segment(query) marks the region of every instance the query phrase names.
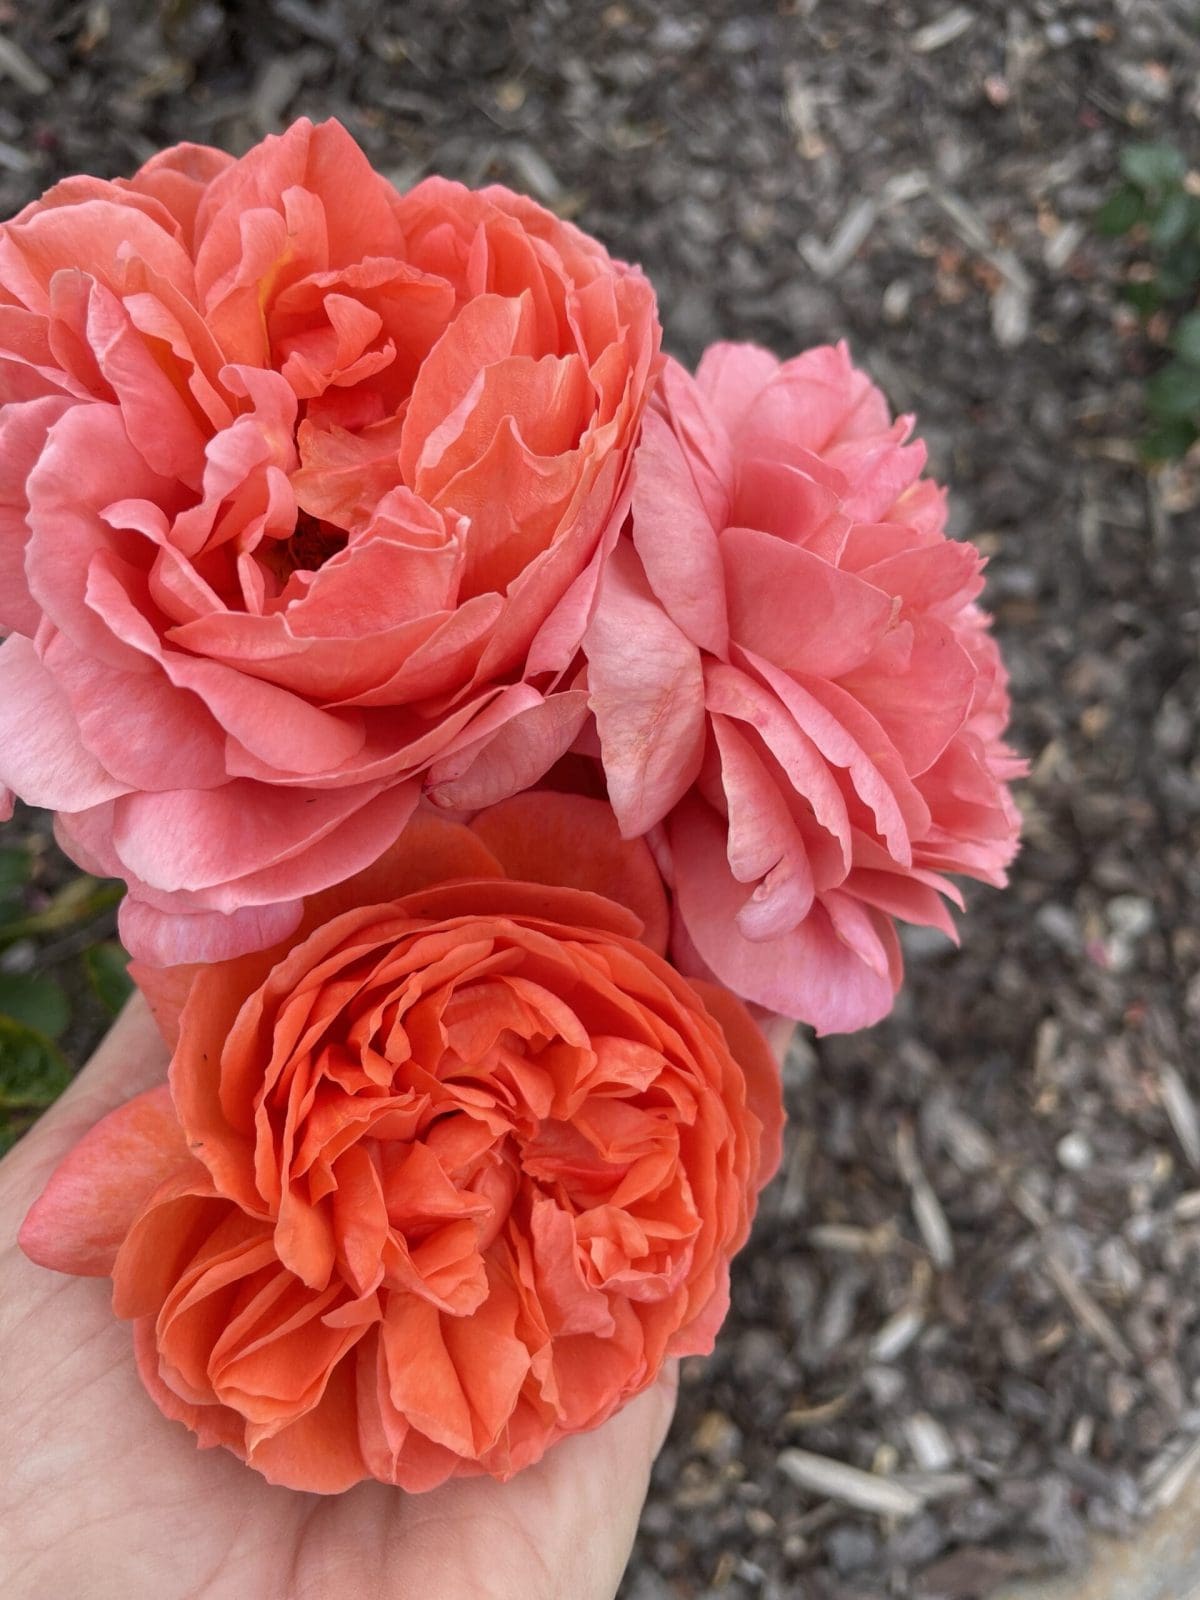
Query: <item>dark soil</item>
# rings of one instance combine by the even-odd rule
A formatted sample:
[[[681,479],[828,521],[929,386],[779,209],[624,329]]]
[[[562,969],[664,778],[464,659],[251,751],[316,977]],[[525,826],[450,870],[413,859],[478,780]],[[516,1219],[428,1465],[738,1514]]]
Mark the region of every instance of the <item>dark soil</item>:
[[[1009,892],[973,895],[960,953],[926,938],[910,940],[910,979],[891,1022],[855,1038],[801,1042],[791,1066],[789,1155],[735,1275],[734,1309],[711,1361],[690,1363],[624,1592],[628,1600],[984,1596],[1011,1574],[1081,1563],[1090,1527],[1124,1531],[1179,1487],[1169,1469],[1200,1434],[1200,1134],[1192,1101],[1200,1092],[1200,705],[1197,483],[1185,470],[1147,478],[1137,465],[1141,378],[1156,352],[1116,302],[1125,256],[1089,228],[1126,141],[1161,136],[1198,152],[1200,37],[1193,0],[880,3],[864,0],[469,3],[288,0],[146,4],[0,3],[0,213],[9,213],[66,172],[126,173],[161,145],[188,137],[240,150],[299,113],[341,116],[378,165],[404,186],[430,171],[526,189],[645,266],[658,287],[670,347],[689,360],[713,337],[760,340],[782,353],[842,335],[929,441],[934,472],[952,485],[955,522],[992,556],[990,596],[1015,682],[1017,740],[1031,758],[1025,846]],[[906,1516],[855,1509],[815,1455],[853,1464],[910,1491]]]

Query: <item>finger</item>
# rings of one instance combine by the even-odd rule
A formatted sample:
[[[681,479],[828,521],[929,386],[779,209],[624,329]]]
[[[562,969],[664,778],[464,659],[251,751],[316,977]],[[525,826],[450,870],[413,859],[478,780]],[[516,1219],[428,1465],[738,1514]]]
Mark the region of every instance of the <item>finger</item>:
[[[613,1600],[629,1557],[654,1460],[668,1432],[677,1392],[677,1363],[670,1361],[654,1384],[598,1429],[562,1440],[539,1462],[503,1485],[483,1479],[462,1480],[403,1502],[402,1544],[405,1560],[386,1590],[387,1600],[422,1600],[431,1593],[448,1600]],[[391,1492],[374,1487],[355,1491],[355,1511],[366,1523],[385,1514],[381,1497]],[[331,1592],[317,1584],[311,1598]]]
[[[577,1507],[583,1506],[582,1522],[563,1543],[561,1589],[548,1591],[556,1599],[613,1600],[629,1559],[650,1480],[651,1470],[669,1431],[677,1399],[679,1363],[671,1361],[651,1388],[610,1420],[597,1434],[575,1436],[558,1448],[572,1451],[578,1486],[573,1492]]]
[[[81,1135],[117,1105],[164,1079],[170,1055],[140,994],[134,995],[70,1087],[0,1164],[0,1204],[15,1203],[26,1207],[36,1196],[56,1165]]]

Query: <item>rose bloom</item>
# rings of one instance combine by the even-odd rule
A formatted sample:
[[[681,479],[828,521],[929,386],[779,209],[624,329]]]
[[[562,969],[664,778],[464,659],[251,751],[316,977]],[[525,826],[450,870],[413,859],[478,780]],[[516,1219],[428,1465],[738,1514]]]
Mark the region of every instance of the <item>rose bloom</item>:
[[[982,559],[972,545],[946,538],[944,492],[921,476],[926,450],[908,437],[912,419],[892,421],[881,393],[851,363],[845,346],[817,348],[784,363],[754,346],[719,344],[707,351],[694,380],[673,361],[663,376],[637,452],[631,530],[611,560],[584,648],[608,792],[626,837],[649,833],[674,894],[673,956],[684,970],[711,973],[742,997],[825,1032],[857,1030],[887,1014],[903,974],[894,918],[955,932],[942,896],[962,902],[947,872],[1002,885],[1018,841],[1018,817],[1006,784],[1025,769],[1003,742],[1009,707],[1006,674],[979,605]]]
[[[338,125],[301,122],[240,158],[188,144],[156,156],[129,181],[69,178],[0,229],[0,630],[13,633],[0,651],[0,787],[60,812],[61,839],[83,865],[129,882],[121,933],[134,953],[162,963],[229,956],[274,942],[297,924],[303,895],[349,876],[387,848],[427,787],[447,806],[474,808],[529,786],[571,742],[587,708],[571,678],[603,551],[626,513],[630,459],[661,336],[650,284],[576,229],[501,187],[475,192],[435,177],[400,196]]]
[[[295,938],[271,951],[185,972],[146,971],[158,1017],[179,1037],[167,1085],[136,1097],[100,1122],[66,1158],[22,1228],[22,1247],[36,1261],[69,1273],[113,1275],[116,1314],[134,1320],[138,1368],[154,1401],[207,1445],[226,1445],[274,1483],[334,1493],[367,1476],[419,1491],[459,1475],[512,1476],[563,1436],[594,1427],[654,1380],[666,1358],[708,1351],[727,1308],[729,1259],[746,1238],[758,1190],[778,1161],[782,1114],[778,1070],[763,1038],[733,996],[679,976],[660,955],[667,931],[666,897],[647,846],[623,843],[606,805],[580,796],[525,794],[482,812],[469,828],[422,810],[390,854],[350,883],[311,898]]]

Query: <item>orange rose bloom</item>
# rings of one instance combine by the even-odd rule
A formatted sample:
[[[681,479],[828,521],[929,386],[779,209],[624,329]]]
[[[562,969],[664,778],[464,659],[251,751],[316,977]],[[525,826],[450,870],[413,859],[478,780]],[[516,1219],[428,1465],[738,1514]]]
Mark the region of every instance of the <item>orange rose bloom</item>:
[[[99,1123],[65,1160],[25,1222],[21,1244],[34,1260],[67,1272],[113,1275],[115,1312],[134,1321],[139,1370],[155,1402],[209,1445],[224,1444],[274,1483],[334,1493],[368,1476],[419,1491],[464,1473],[509,1478],[565,1435],[596,1426],[653,1381],[666,1357],[708,1351],[727,1307],[729,1259],[746,1238],[758,1189],[777,1163],[781,1117],[778,1072],[762,1038],[737,1000],[679,976],[661,956],[667,923],[664,893],[645,844],[622,842],[606,805],[577,795],[525,794],[480,814],[470,827],[419,814],[388,857],[355,879],[308,902],[300,931],[274,950],[197,970],[142,974],[161,1021],[179,1034],[168,1085],[137,1097]]]

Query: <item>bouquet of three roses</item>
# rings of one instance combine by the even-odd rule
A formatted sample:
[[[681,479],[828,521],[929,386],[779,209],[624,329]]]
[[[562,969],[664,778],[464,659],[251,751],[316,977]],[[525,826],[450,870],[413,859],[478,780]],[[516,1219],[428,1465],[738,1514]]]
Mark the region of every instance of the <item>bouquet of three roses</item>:
[[[0,230],[0,687],[0,784],[57,814],[58,837],[80,863],[128,884],[120,921],[136,977],[174,1051],[168,1082],[112,1111],[66,1157],[24,1225],[26,1253],[59,1271],[112,1276],[115,1313],[131,1321],[139,1374],[161,1410],[278,1483],[332,1493],[368,1476],[419,1491],[465,1473],[507,1478],[646,1389],[669,1357],[709,1350],[728,1303],[729,1267],[779,1155],[780,1077],[763,1032],[778,1018],[848,1031],[884,1016],[902,979],[896,919],[952,930],[953,874],[1001,883],[1016,846],[1006,678],[979,602],[982,562],[971,546],[946,537],[943,493],[922,476],[924,452],[839,345],[782,362],[752,346],[715,345],[692,375],[663,356],[652,288],[580,231],[500,188],[473,192],[434,177],[399,195],[336,124],[299,124],[238,160],[195,145],[166,151],[129,180],[68,179]]]

